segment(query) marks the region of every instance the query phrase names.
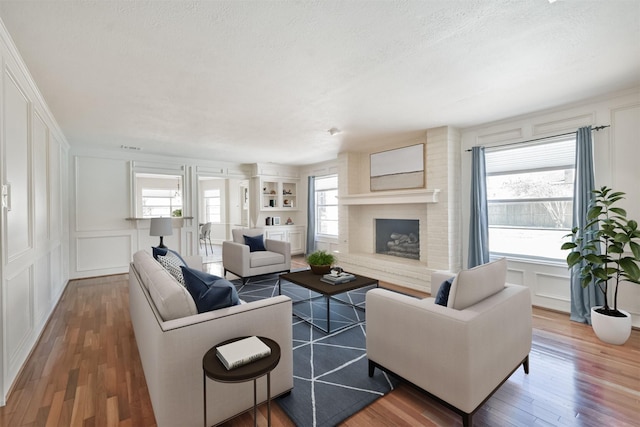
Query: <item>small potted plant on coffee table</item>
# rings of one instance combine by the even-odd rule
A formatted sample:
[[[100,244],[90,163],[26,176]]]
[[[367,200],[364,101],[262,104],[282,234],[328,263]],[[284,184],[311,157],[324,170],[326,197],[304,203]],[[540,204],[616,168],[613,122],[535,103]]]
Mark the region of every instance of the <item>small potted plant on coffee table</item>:
[[[313,273],[318,275],[322,275],[330,273],[332,264],[335,262],[335,256],[329,253],[324,250],[318,250],[308,255],[306,259]]]

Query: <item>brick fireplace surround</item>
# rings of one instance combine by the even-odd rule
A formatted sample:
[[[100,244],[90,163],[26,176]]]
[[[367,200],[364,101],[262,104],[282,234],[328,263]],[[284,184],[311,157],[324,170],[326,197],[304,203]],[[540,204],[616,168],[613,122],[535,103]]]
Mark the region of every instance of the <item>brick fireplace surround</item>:
[[[431,292],[430,275],[433,270],[445,270],[458,271],[461,265],[459,180],[460,172],[460,136],[456,130],[448,127],[427,130],[422,138],[384,148],[378,151],[425,142],[426,188],[404,190],[369,192],[369,153],[342,153],[339,157],[339,208],[340,222],[338,262],[345,270],[426,292]],[[375,253],[375,218],[398,219],[412,219],[419,220],[420,260],[413,260]]]

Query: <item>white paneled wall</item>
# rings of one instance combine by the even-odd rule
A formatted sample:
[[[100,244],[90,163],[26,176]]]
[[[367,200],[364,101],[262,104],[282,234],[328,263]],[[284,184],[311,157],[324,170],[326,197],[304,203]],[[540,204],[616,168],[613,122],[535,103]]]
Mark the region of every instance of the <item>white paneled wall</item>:
[[[468,242],[470,175],[471,156],[464,151],[475,145],[492,146],[507,142],[515,142],[576,131],[581,126],[612,125],[609,128],[593,133],[596,186],[606,185],[628,193],[623,205],[627,210],[630,218],[640,220],[640,192],[637,187],[640,182],[640,169],[637,164],[640,157],[640,88],[577,104],[467,129],[462,131],[462,173],[463,253],[466,261]],[[514,282],[530,287],[533,304],[565,312],[570,312],[569,274],[565,262],[548,263],[510,259],[508,278]],[[622,284],[619,299],[620,307],[632,313],[634,326],[640,326],[640,285]]]
[[[68,280],[68,210],[67,171],[68,145],[10,40],[4,27],[0,23],[0,101],[2,106],[0,124],[0,177],[2,185],[9,193],[0,215],[0,323],[0,404],[4,404],[11,386],[42,331]]]

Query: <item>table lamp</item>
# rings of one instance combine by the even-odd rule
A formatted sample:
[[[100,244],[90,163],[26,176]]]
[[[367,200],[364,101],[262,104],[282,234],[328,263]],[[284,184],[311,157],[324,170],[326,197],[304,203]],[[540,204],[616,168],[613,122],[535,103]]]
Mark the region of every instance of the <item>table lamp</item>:
[[[162,217],[160,218],[152,218],[150,225],[150,236],[159,236],[160,238],[159,248],[167,248],[163,243],[163,237],[172,235],[172,221],[170,217]]]

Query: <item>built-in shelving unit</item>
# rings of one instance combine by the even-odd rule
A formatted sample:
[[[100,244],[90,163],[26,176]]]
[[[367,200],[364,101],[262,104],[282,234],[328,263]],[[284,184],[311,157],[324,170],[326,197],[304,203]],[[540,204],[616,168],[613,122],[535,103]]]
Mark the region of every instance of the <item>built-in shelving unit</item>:
[[[262,179],[260,188],[261,192],[260,203],[260,209],[264,211],[277,210],[281,211],[288,210],[298,210],[297,191],[297,183],[292,180],[288,180]]]

